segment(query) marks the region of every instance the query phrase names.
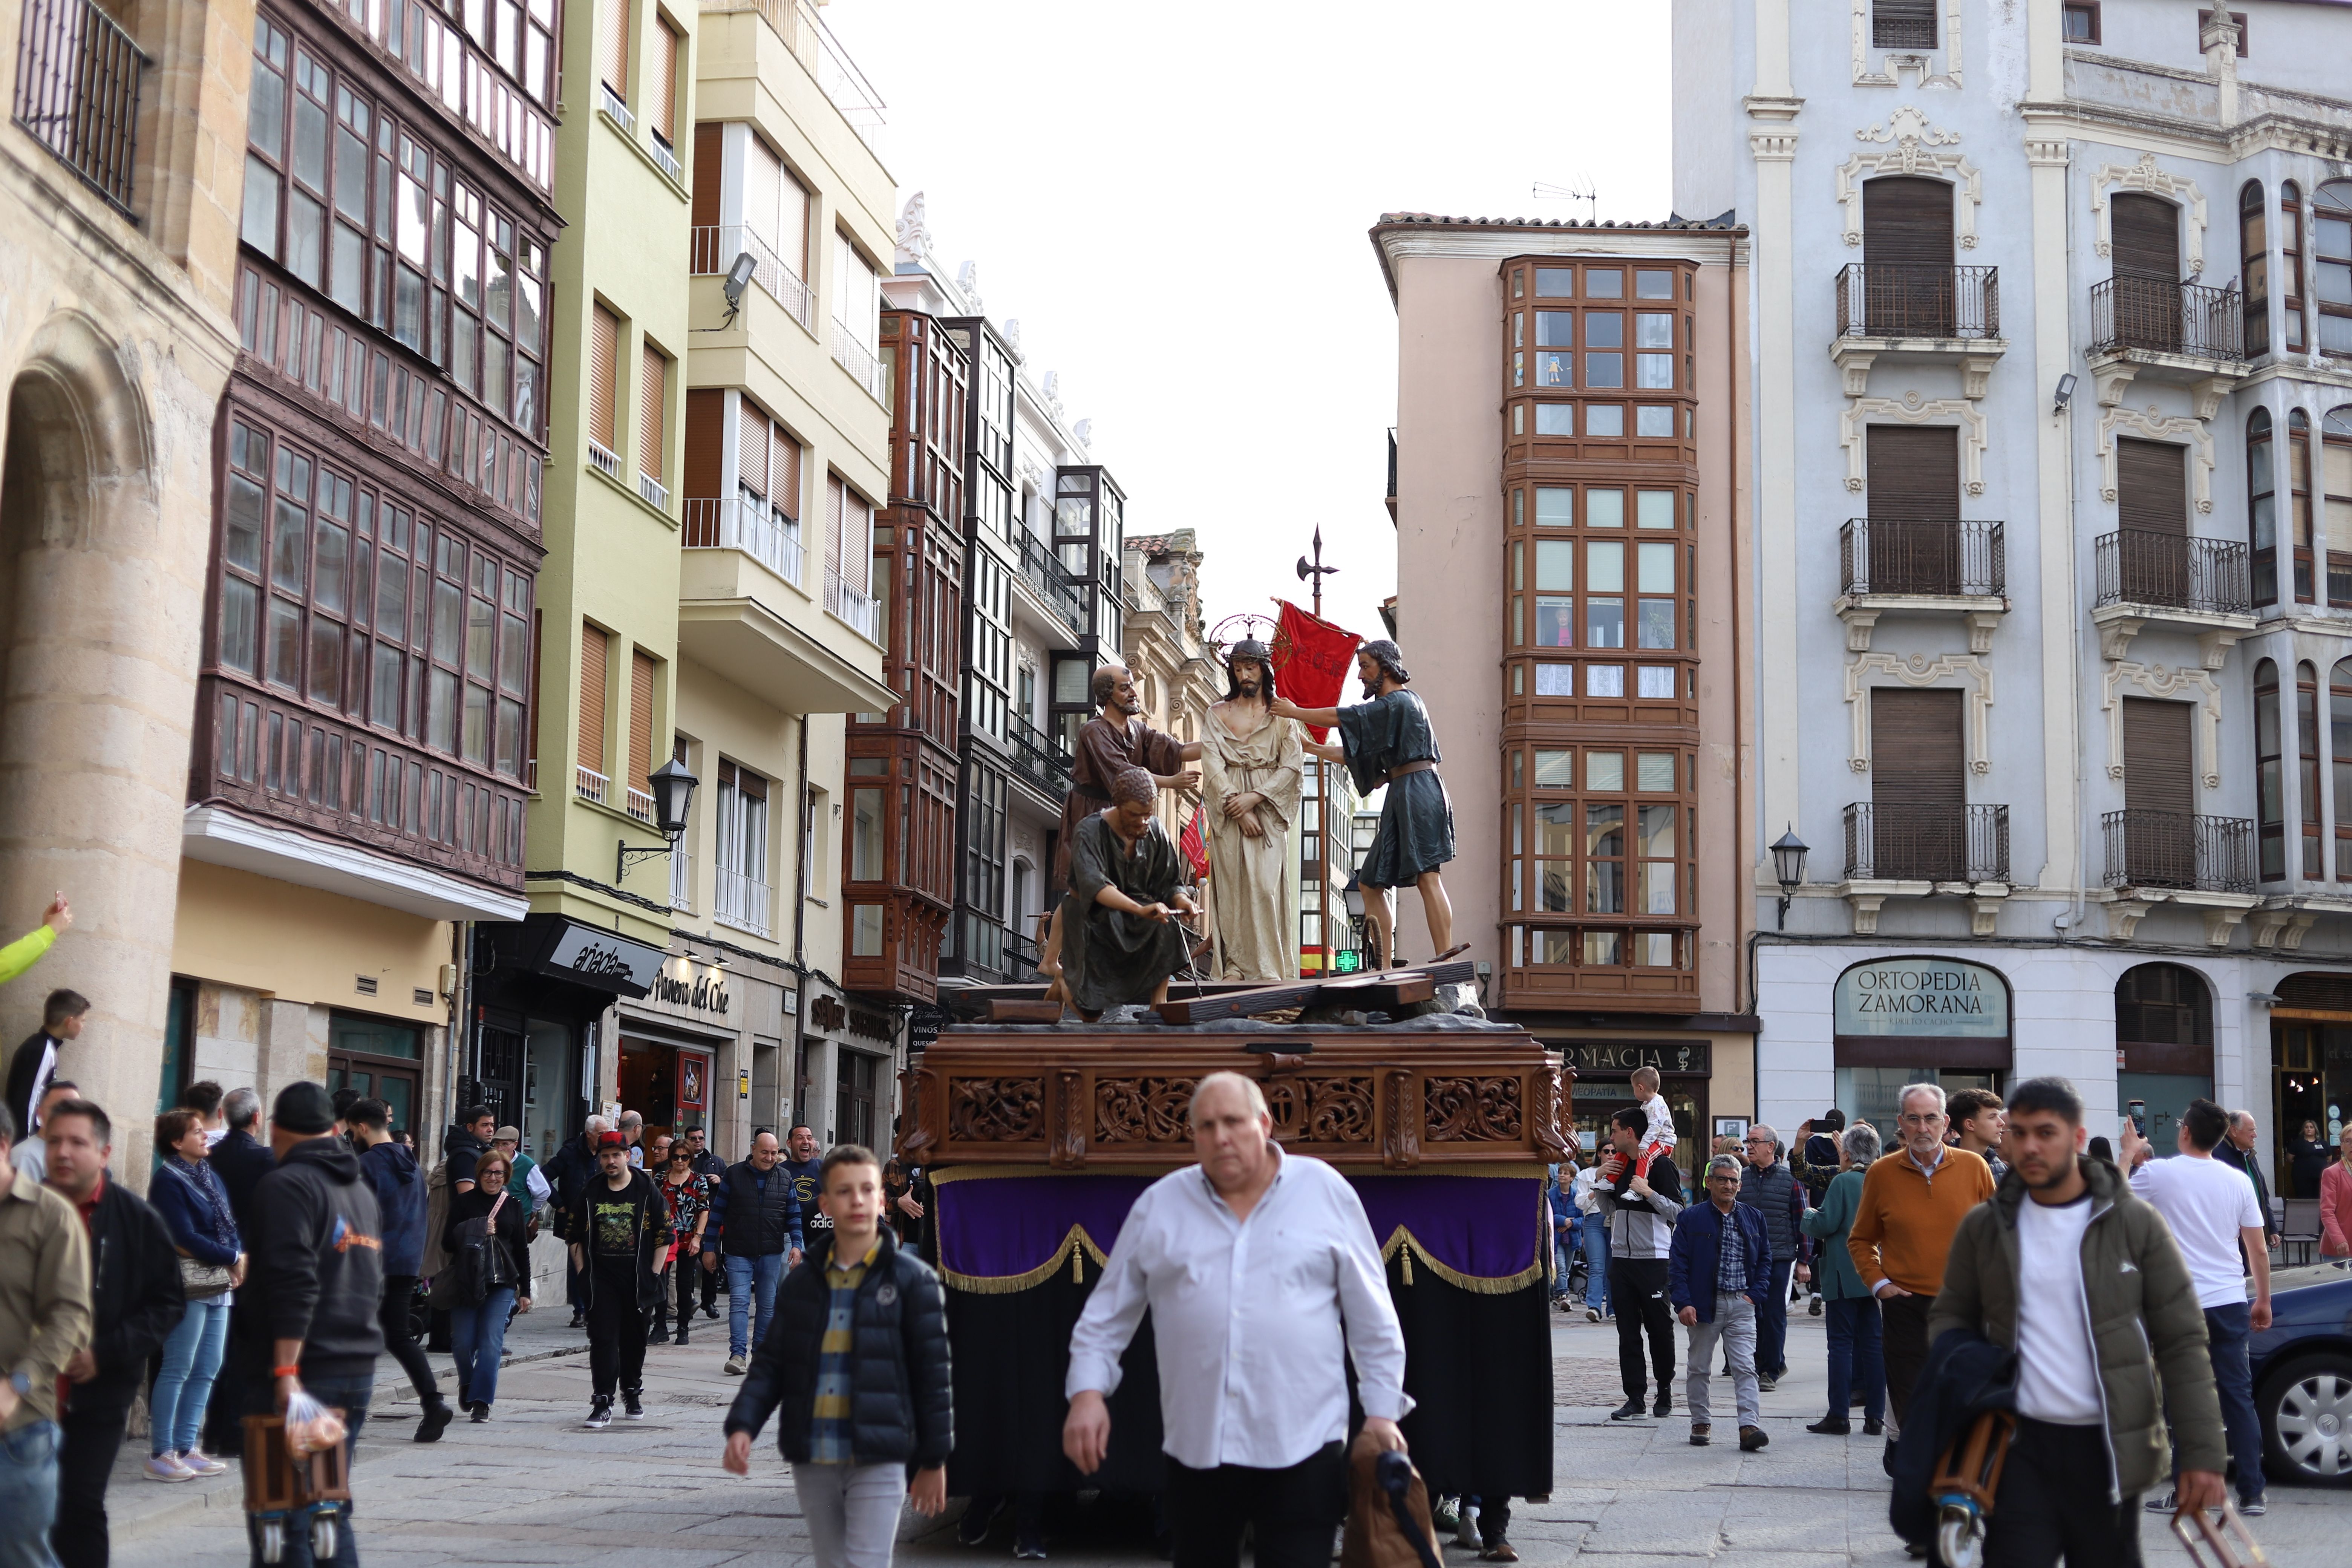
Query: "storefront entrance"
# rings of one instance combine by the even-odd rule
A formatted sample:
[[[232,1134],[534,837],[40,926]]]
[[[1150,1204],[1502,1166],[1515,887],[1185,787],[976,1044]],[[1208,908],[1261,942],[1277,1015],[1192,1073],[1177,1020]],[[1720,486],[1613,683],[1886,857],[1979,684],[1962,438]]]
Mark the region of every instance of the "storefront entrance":
[[[643,1115],[646,1140],[664,1132],[677,1135],[695,1126],[709,1127],[714,1054],[625,1032],[622,1037],[617,1096],[624,1106]]]
[[[1948,1094],[1971,1086],[2000,1090],[2011,1065],[2010,990],[2005,977],[1988,966],[1933,954],[1872,960],[1847,969],[1835,983],[1833,1045],[1837,1106],[1850,1121],[1867,1121],[1892,1144],[1901,1088],[1910,1083],[1937,1083]],[[1793,1138],[1794,1129],[1779,1129],[1785,1142]]]
[[[2295,1187],[2284,1149],[2301,1135],[2305,1122],[2315,1124],[2316,1141],[2328,1149],[2336,1146],[2352,1097],[2352,976],[2326,973],[2305,973],[2289,976],[2275,988],[2280,1000],[2272,1009],[2272,1050],[2274,1073],[2272,1145],[2277,1152],[2272,1180],[2273,1192],[2283,1197],[2316,1197]]]

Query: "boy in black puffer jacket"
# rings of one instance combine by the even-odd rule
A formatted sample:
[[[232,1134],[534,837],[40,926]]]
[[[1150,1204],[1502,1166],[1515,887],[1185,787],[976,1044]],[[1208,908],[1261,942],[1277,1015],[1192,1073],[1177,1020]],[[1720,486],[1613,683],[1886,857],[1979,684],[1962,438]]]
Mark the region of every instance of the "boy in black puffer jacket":
[[[779,1412],[779,1447],[793,1470],[819,1568],[889,1562],[902,1496],[924,1514],[938,1514],[945,1504],[944,1466],[952,1447],[949,1343],[942,1289],[937,1275],[880,1225],[883,1199],[879,1163],[871,1150],[845,1143],[825,1155],[819,1176],[819,1204],[833,1226],[812,1236],[810,1251],[778,1289],[773,1321],[726,1420],[725,1468],[747,1475],[751,1441],[771,1414]]]

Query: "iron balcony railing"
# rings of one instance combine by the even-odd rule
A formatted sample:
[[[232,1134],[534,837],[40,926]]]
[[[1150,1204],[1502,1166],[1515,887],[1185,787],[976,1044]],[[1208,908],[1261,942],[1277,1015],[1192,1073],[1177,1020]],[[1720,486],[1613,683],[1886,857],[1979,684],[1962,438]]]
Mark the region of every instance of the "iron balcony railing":
[[[2255,824],[2250,819],[2227,818],[2162,810],[2127,808],[2104,814],[2107,886],[2114,888],[2146,887],[2244,893],[2255,891]]]
[[[130,216],[133,190],[136,132],[146,58],[121,26],[89,0],[27,0],[23,9],[14,119],[118,209]]]
[[[1864,802],[1847,805],[1844,813],[1846,877],[1851,880],[1922,880],[1940,882],[2007,882],[2010,877],[2008,806]]]
[[[740,929],[765,938],[771,934],[772,890],[768,884],[742,872],[721,865],[716,868],[714,917],[719,923]]]
[[[2096,605],[2139,605],[2213,615],[2252,614],[2248,548],[2244,544],[2140,529],[2122,529],[2095,540]]]
[[[836,319],[833,324],[831,342],[833,357],[876,401],[887,408],[890,406],[891,397],[886,364],[861,340],[855,329]]]
[[[1066,795],[1072,786],[1073,758],[1058,743],[1026,721],[1014,716],[1008,722],[1016,767],[1027,780],[1051,795]]]
[[[1083,632],[1087,623],[1084,583],[1067,574],[1047,545],[1024,527],[1016,525],[1013,531],[1023,578],[1075,632]]]
[[[2118,275],[2092,287],[2093,335],[2090,352],[2139,350],[2222,361],[2244,360],[2242,299],[2236,287],[2216,288],[2149,277]]]
[[[1851,518],[1841,531],[1841,593],[1849,595],[1885,595],[1999,597],[2006,595],[2004,529],[2000,521],[1881,519]]]
[[[696,276],[723,276],[730,270],[737,258],[748,251],[754,258],[752,279],[803,327],[813,331],[812,298],[806,281],[777,255],[768,241],[746,225],[702,226],[690,230],[689,273]]]
[[[1852,263],[1842,268],[1837,277],[1838,336],[1848,337],[1989,340],[2000,337],[1998,268],[1990,266],[1949,267],[1895,263]]]
[[[745,552],[786,582],[800,584],[803,556],[796,523],[766,503],[745,498],[688,498],[684,503],[682,546],[691,549],[734,549]]]

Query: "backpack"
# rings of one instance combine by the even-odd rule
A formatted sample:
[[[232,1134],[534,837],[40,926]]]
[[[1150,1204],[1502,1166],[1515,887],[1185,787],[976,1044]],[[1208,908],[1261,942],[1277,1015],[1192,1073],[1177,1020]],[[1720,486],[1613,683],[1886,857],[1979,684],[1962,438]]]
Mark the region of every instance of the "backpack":
[[[478,1305],[495,1289],[512,1288],[518,1283],[508,1251],[497,1239],[494,1221],[509,1196],[502,1191],[487,1215],[459,1223],[456,1252],[433,1281],[432,1304],[436,1310]]]

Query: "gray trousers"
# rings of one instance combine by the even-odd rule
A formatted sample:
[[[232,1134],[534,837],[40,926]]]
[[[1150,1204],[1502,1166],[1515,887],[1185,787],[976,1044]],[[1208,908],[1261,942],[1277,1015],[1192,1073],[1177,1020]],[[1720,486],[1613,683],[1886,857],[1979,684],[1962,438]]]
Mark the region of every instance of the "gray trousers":
[[[1756,1306],[1747,1295],[1717,1295],[1713,1321],[1687,1325],[1688,1347],[1685,1405],[1694,1425],[1710,1422],[1708,1368],[1713,1366],[1716,1348],[1719,1341],[1729,1366],[1739,1422],[1743,1426],[1760,1426],[1760,1398],[1755,1358],[1758,1336]]]
[[[796,1495],[803,1510],[816,1568],[889,1568],[897,1527],[908,1489],[905,1466],[895,1462],[867,1465],[795,1463],[791,1466]]]

